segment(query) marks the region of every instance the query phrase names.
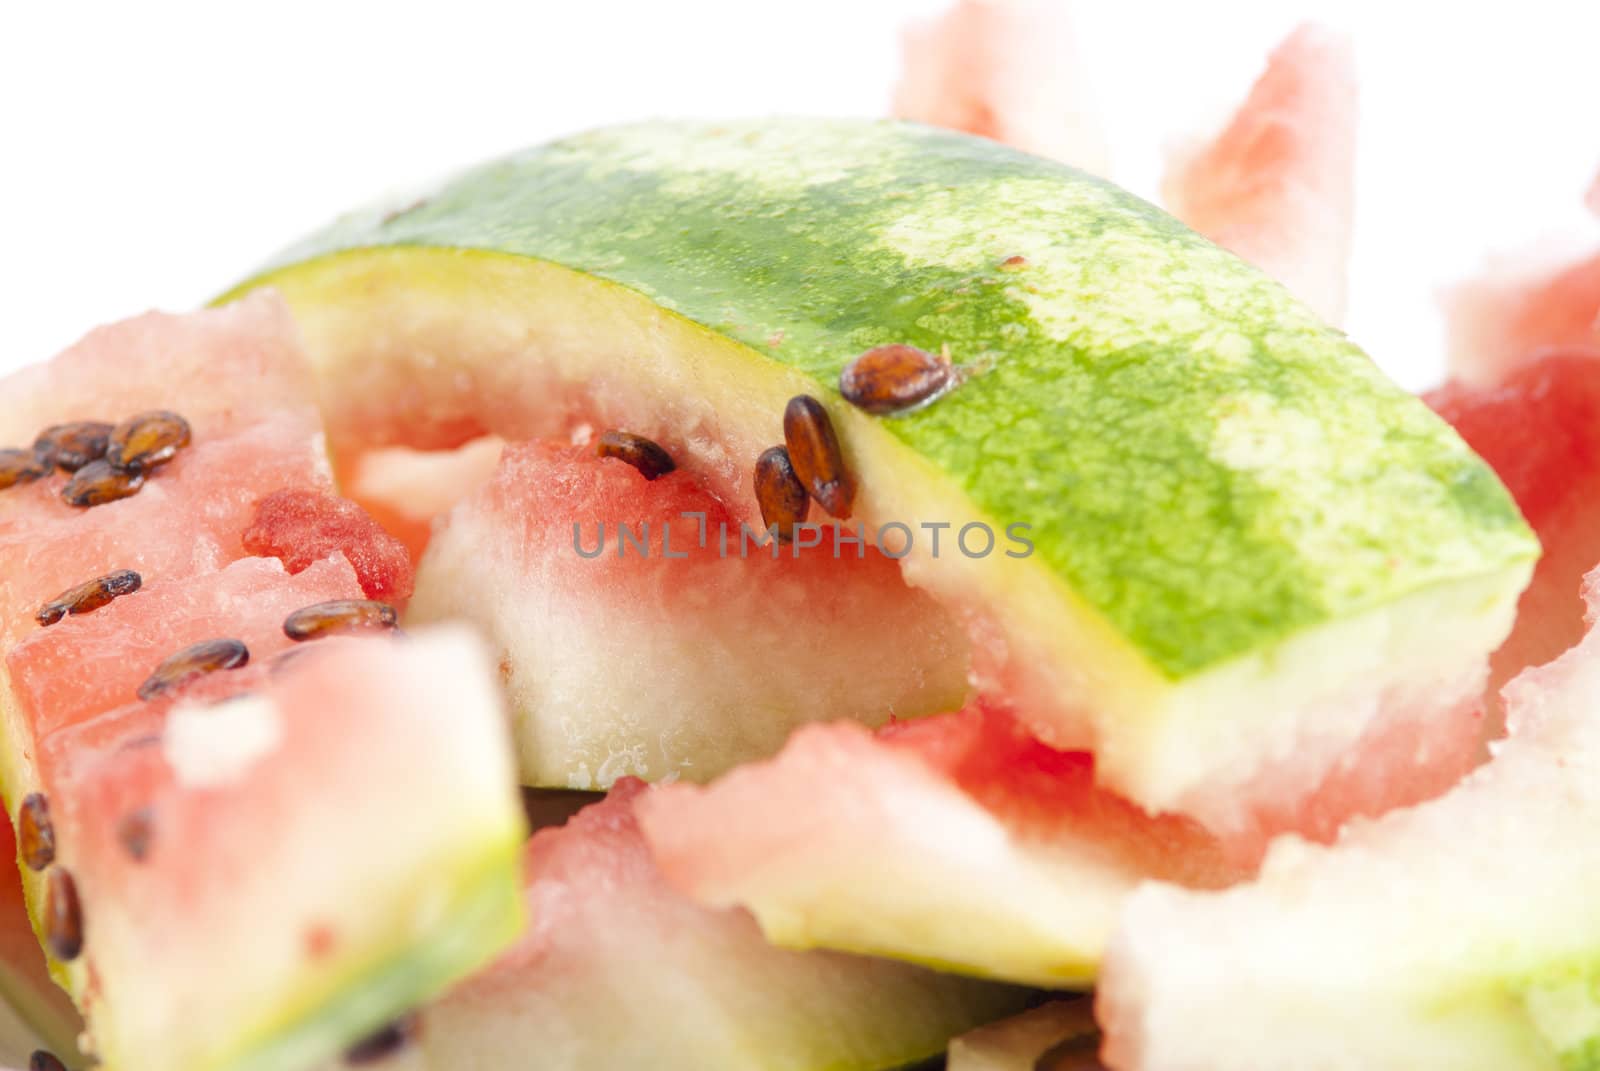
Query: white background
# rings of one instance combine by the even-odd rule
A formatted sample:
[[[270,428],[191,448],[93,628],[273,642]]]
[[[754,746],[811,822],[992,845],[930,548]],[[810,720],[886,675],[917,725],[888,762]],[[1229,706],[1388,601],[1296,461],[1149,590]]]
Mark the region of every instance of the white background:
[[[0,370],[46,357],[94,324],[153,306],[185,308],[205,300],[287,241],[358,202],[494,154],[590,125],[643,117],[781,113],[882,114],[898,67],[898,28],[906,18],[939,10],[943,0],[583,0],[438,4],[305,2],[72,4],[7,0],[0,7],[0,211],[5,219],[0,275]],[[1106,117],[1118,180],[1147,196],[1155,190],[1162,146],[1176,136],[1215,125],[1242,96],[1270,46],[1309,14],[1354,32],[1363,81],[1357,245],[1350,332],[1410,387],[1430,384],[1442,366],[1432,294],[1441,282],[1473,270],[1487,250],[1521,246],[1543,234],[1595,240],[1577,199],[1600,163],[1600,2],[1280,3],[1243,0],[1079,0],[1081,57]]]

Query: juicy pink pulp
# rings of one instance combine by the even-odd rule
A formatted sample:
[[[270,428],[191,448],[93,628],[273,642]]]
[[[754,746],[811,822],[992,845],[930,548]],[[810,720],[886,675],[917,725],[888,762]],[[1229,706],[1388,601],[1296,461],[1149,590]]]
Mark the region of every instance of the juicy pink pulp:
[[[1315,26],[1301,26],[1278,47],[1238,112],[1214,140],[1173,158],[1163,186],[1164,200],[1175,215],[1204,235],[1272,275],[1332,323],[1343,317],[1353,218],[1357,97],[1353,53],[1347,39]]]
[[[1549,352],[1512,369],[1501,383],[1483,387],[1453,382],[1429,394],[1426,399],[1496,471],[1539,536],[1544,551],[1532,581],[1520,599],[1514,631],[1492,658],[1491,697],[1524,669],[1549,662],[1583,638],[1585,626],[1581,579],[1600,559],[1600,352]]]
[[[1454,378],[1477,387],[1495,384],[1520,365],[1549,352],[1583,350],[1600,357],[1600,252],[1554,263],[1543,257],[1529,263],[1494,266],[1480,277],[1452,286],[1445,298],[1450,373]]]

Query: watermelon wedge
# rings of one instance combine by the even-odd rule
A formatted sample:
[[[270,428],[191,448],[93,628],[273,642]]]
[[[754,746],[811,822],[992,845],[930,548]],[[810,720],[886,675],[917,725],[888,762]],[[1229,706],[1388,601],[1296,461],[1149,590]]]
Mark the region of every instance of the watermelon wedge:
[[[1600,809],[1600,629],[1555,661],[1523,674],[1505,690],[1511,733],[1488,764],[1452,792],[1430,803],[1349,828],[1335,847],[1315,848],[1289,839],[1275,846],[1257,882],[1217,894],[1151,884],[1134,895],[1120,925],[1099,990],[1097,1013],[1108,1036],[1103,1058],[1116,1070],[1211,1068],[1244,1071],[1305,1067],[1374,1071],[1420,1069],[1590,1068],[1600,1050],[1600,922],[1593,895],[1594,875],[1600,872],[1600,841],[1592,834]],[[1592,614],[1600,605],[1600,573],[1585,586]]]
[[[1478,387],[1496,384],[1518,366],[1552,350],[1584,350],[1600,357],[1600,254],[1587,243],[1575,251],[1542,249],[1494,259],[1480,276],[1454,285],[1442,295],[1446,318],[1449,369],[1452,379]]]
[[[421,1012],[412,1057],[419,1066],[495,1070],[526,1067],[532,1053],[543,1071],[649,1067],[690,1071],[740,1071],[757,1067],[774,1071],[888,1071],[937,1054],[952,1035],[1023,1007],[1030,995],[1024,990],[938,975],[917,967],[831,953],[786,951],[768,946],[747,914],[699,907],[673,891],[656,870],[632,814],[645,787],[625,778],[604,802],[589,806],[563,827],[537,831],[524,850],[524,899],[531,926],[497,962]]]
[[[960,706],[966,694],[967,643],[958,625],[925,593],[907,586],[896,563],[875,548],[837,543],[835,532],[818,533],[815,545],[764,546],[743,536],[728,506],[681,470],[651,481],[624,461],[599,458],[593,445],[509,444],[489,484],[442,519],[419,569],[420,585],[407,621],[470,620],[492,640],[508,690],[525,784],[579,788],[607,787],[621,776],[707,781],[739,761],[772,755],[798,724],[842,717],[877,723]]]
[[[85,1014],[84,1053],[118,1068],[299,1068],[325,1058],[479,966],[513,935],[519,915],[515,853],[521,830],[494,678],[467,639],[420,640],[402,651],[374,641],[333,641],[275,673],[288,613],[326,600],[361,598],[370,563],[385,560],[397,596],[411,584],[405,551],[334,497],[299,336],[281,303],[266,295],[194,317],[150,315],[97,331],[51,363],[10,377],[2,390],[5,439],[25,443],[49,425],[181,407],[165,425],[184,429],[174,457],[159,466],[162,432],[127,432],[131,457],[152,457],[135,494],[84,508],[63,501],[63,472],[0,493],[0,644],[4,653],[0,785],[21,831],[23,889],[53,971]],[[285,531],[261,507],[283,493],[304,496],[341,523],[296,531],[315,560],[248,556],[254,528],[281,545]],[[139,583],[68,613],[35,619],[42,605],[118,568],[138,571]],[[233,970],[215,971],[217,949],[227,947]],[[102,484],[125,479],[103,463]]]
[[[902,39],[903,69],[892,100],[894,116],[997,140],[1021,150],[1057,160],[1096,174],[1108,173],[1107,149],[1095,104],[1078,56],[1068,0],[960,0],[939,17],[907,27]]]
[[[1155,817],[1095,785],[1093,756],[1053,750],[1025,733],[1012,715],[981,707],[889,727],[875,736],[852,724],[807,727],[796,734],[775,761],[744,766],[708,787],[665,785],[640,802],[641,822],[664,873],[681,889],[709,906],[747,906],[772,941],[791,947],[825,947],[898,957],[951,970],[1060,988],[1092,982],[1124,899],[1140,881],[1153,877],[1200,889],[1224,886],[1250,875],[1273,834],[1288,829],[1330,840],[1351,815],[1378,813],[1441,793],[1479,760],[1479,724],[1474,710],[1462,710],[1453,724],[1435,720],[1361,742],[1354,761],[1308,795],[1303,810],[1266,816],[1252,833],[1219,838],[1194,821],[1175,816]]]
[[[1581,640],[1585,630],[1582,578],[1600,557],[1600,361],[1588,351],[1550,351],[1508,371],[1495,385],[1478,386],[1455,381],[1427,395],[1430,403],[1496,471],[1539,536],[1544,551],[1531,584],[1521,596],[1514,631],[1493,657],[1488,693],[1498,710],[1500,689],[1525,669],[1551,661]]]
[[[274,285],[286,296],[309,342],[335,460],[348,471],[374,448],[451,449],[488,434],[515,441],[618,428],[651,438],[743,521],[756,516],[751,477],[758,456],[782,439],[788,400],[807,393],[830,418],[856,491],[852,516],[869,534],[902,523],[915,537],[901,571],[966,627],[976,691],[1011,709],[1052,746],[1094,752],[1096,782],[1151,811],[1183,812],[1223,835],[1254,828],[1264,802],[1299,804],[1371,735],[1455,717],[1481,690],[1487,653],[1502,640],[1537,548],[1505,490],[1439,419],[1382,378],[1365,356],[1259,273],[1142,202],[1073,170],[983,140],[904,124],[789,119],[763,123],[659,123],[601,131],[538,148],[464,175],[407,210],[361,212],[291,250],[238,292]],[[845,404],[832,385],[865,348],[906,343],[962,367],[959,385],[915,412],[876,417]],[[998,535],[1024,525],[1032,553],[963,553],[948,537],[975,523]]]
[[[1344,316],[1353,223],[1357,97],[1354,55],[1348,38],[1320,26],[1302,25],[1277,47],[1239,111],[1213,140],[1174,153],[1161,189],[1166,206],[1187,224],[1279,280],[1329,322],[1339,324]]]

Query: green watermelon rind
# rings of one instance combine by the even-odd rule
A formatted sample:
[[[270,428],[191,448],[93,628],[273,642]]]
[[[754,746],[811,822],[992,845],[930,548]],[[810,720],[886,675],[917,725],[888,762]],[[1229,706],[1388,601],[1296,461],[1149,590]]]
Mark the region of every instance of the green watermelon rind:
[[[1385,604],[1408,592],[1532,560],[1538,548],[1514,504],[1488,468],[1422,403],[1388,382],[1361,351],[1265,276],[1132,195],[1087,175],[977,139],[891,122],[767,120],[711,124],[648,124],[583,134],[471,170],[403,211],[356,214],[289,250],[240,290],[270,282],[284,269],[354,251],[417,248],[488,252],[540,260],[617,284],[783,368],[831,399],[843,364],[875,343],[906,342],[950,354],[975,374],[935,404],[877,427],[926,460],[988,519],[1030,524],[1040,571],[1082,600],[1167,680],[1181,680],[1315,626]]]

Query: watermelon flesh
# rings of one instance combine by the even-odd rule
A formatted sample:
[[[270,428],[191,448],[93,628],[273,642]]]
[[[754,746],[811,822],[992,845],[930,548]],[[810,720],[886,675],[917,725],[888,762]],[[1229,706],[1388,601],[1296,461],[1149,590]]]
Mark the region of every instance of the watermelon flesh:
[[[658,871],[637,828],[633,810],[648,791],[640,781],[623,779],[605,800],[585,809],[563,827],[537,831],[524,849],[524,899],[531,926],[497,962],[422,1011],[413,1058],[416,1067],[503,1069],[526,1067],[532,1053],[541,1071],[588,1071],[645,1067],[691,1071],[742,1071],[753,1066],[775,1071],[885,1071],[937,1054],[951,1036],[1024,1006],[1026,990],[945,976],[907,965],[824,952],[794,952],[771,947],[746,913],[700,907],[674,891]]]
[[[903,69],[892,100],[894,116],[986,137],[1099,174],[1107,174],[1107,150],[1094,102],[1079,62],[1067,0],[960,0],[939,17],[907,27],[902,41]]]
[[[488,482],[498,464],[505,441],[493,436],[482,436],[453,449],[426,451],[397,447],[365,451],[345,474],[344,491],[408,549],[413,561],[420,559],[432,535],[432,522]]]
[[[38,773],[53,810],[61,864],[75,875],[87,922],[83,968],[94,979],[81,997],[100,1060],[118,1067],[304,1066],[325,1058],[491,957],[515,933],[519,914],[513,879],[521,826],[492,668],[475,640],[461,631],[407,640],[334,640],[272,673],[255,673],[251,692],[217,703],[180,700],[165,713],[161,736],[150,743],[137,716],[110,714],[112,734],[92,750],[81,736],[68,756],[45,755]],[[121,836],[125,821],[146,814],[152,833],[143,858],[134,857]],[[227,935],[228,971],[217,970],[218,935]]]
[[[1513,633],[1492,657],[1489,694],[1498,710],[1500,689],[1525,669],[1549,662],[1578,642],[1585,632],[1584,606],[1580,594],[1582,577],[1600,558],[1600,363],[1595,352],[1549,351],[1509,370],[1497,384],[1481,386],[1455,381],[1429,394],[1428,401],[1496,471],[1539,536],[1544,553],[1520,601]]]
[[[623,461],[597,457],[594,447],[545,442],[508,444],[489,483],[440,520],[421,564],[408,623],[462,618],[478,624],[500,653],[526,784],[587,789],[608,786],[622,776],[705,781],[741,761],[773,754],[797,724],[848,717],[877,724],[894,715],[909,717],[959,706],[966,696],[967,643],[959,626],[930,596],[907,585],[896,562],[873,547],[837,542],[830,528],[813,547],[741,544],[740,518],[686,470],[649,480]],[[636,542],[622,542],[623,526]]]
[[[1592,630],[1582,643],[1555,661],[1520,675],[1505,691],[1511,733],[1488,764],[1439,800],[1347,828],[1338,845],[1321,849],[1288,839],[1273,847],[1258,881],[1217,894],[1152,883],[1134,895],[1120,924],[1099,989],[1097,1014],[1108,1036],[1104,1059],[1116,1070],[1212,1068],[1245,1071],[1303,1067],[1358,1071],[1444,1067],[1465,1071],[1591,1066],[1600,1044],[1600,915],[1592,892],[1600,870],[1600,776],[1600,630]],[[1592,614],[1600,603],[1600,573],[1585,586]]]
[[[1518,366],[1547,352],[1583,350],[1600,357],[1600,252],[1587,248],[1575,253],[1542,250],[1493,260],[1482,275],[1455,285],[1444,294],[1449,368],[1451,378],[1476,388],[1496,384]]]
[[[1343,321],[1353,225],[1357,93],[1353,50],[1346,37],[1316,25],[1303,25],[1280,44],[1237,113],[1214,139],[1173,154],[1162,188],[1164,203],[1184,222],[1279,280],[1332,324]]]
[[[93,417],[120,419],[132,408],[176,408],[191,422],[193,440],[134,497],[80,511],[58,499],[59,475],[0,496],[0,644],[4,644],[4,743],[0,779],[13,814],[25,794],[42,791],[49,800],[58,852],[48,872],[21,871],[38,932],[49,934],[41,899],[48,874],[71,873],[82,905],[83,953],[50,966],[86,1014],[86,1051],[119,1068],[299,1068],[326,1057],[459,978],[508,941],[518,921],[514,856],[521,828],[493,674],[467,639],[418,642],[401,650],[329,640],[274,674],[285,615],[311,603],[364,596],[363,580],[378,577],[399,597],[411,584],[405,550],[331,494],[331,478],[297,334],[280,301],[266,296],[186,318],[153,314],[97,331],[51,363],[10,377],[0,395],[5,439],[26,444],[46,424]],[[225,636],[245,642],[253,662],[141,704],[135,692],[160,661],[189,643]],[[40,629],[32,617],[41,602],[97,574],[128,566],[141,571],[143,586],[99,609]],[[144,814],[154,826],[146,858],[124,841],[126,822]],[[289,526],[261,505],[285,493],[316,508],[289,510]],[[217,949],[228,948],[232,970],[216,971]],[[288,560],[248,556],[254,544]],[[255,697],[214,705],[246,690]]]
[[[1091,982],[1124,899],[1140,881],[1154,877],[1202,889],[1224,886],[1251,874],[1273,834],[1288,829],[1330,840],[1351,815],[1376,813],[1441,793],[1478,760],[1478,724],[1469,709],[1450,723],[1428,719],[1364,741],[1349,765],[1329,777],[1302,808],[1260,817],[1254,829],[1223,837],[1180,815],[1153,817],[1096,784],[1091,755],[1053,750],[1030,736],[1010,714],[980,704],[959,713],[888,726],[875,736],[852,723],[808,727],[796,733],[775,761],[744,766],[706,788],[666,785],[641,802],[642,827],[670,880],[709,906],[747,906],[774,942],[800,948],[817,946],[893,956],[970,973],[1057,987]]]

